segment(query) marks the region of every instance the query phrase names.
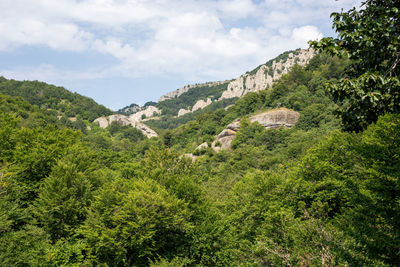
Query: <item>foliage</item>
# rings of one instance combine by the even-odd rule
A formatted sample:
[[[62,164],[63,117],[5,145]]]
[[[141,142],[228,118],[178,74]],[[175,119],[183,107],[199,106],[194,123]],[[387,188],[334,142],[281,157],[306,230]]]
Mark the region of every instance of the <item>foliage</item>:
[[[352,9],[346,12],[332,13],[333,21],[333,26],[338,34],[338,38],[325,38],[318,42],[311,42],[312,46],[320,50],[324,50],[331,54],[349,58],[353,61],[346,72],[347,77],[329,85],[328,89],[334,100],[338,104],[337,113],[343,121],[344,129],[352,131],[359,131],[364,129],[370,124],[377,121],[378,117],[383,114],[400,112],[400,83],[399,79],[400,71],[400,25],[399,20],[400,16],[398,2],[391,0],[378,1],[372,0],[363,1],[361,10]]]
[[[177,116],[179,109],[186,109],[189,107],[191,108],[197,101],[201,99],[206,100],[208,97],[212,100],[217,99],[221,96],[223,91],[225,91],[228,85],[228,82],[220,84],[212,85],[210,86],[206,84],[202,86],[198,86],[191,88],[186,92],[182,94],[178,97],[172,99],[168,99],[160,102],[156,105],[162,112],[162,115],[166,115]]]
[[[62,119],[46,108],[31,105],[20,97],[0,95],[0,266],[398,266],[400,261],[400,114],[382,114],[362,132],[343,132],[333,114],[334,104],[324,92],[324,83],[340,81],[349,62],[321,53],[313,58],[307,67],[296,67],[267,90],[242,97],[227,109],[222,108],[202,112],[176,128],[161,131],[161,137],[147,139],[133,127],[123,127],[115,123],[104,129],[93,123],[85,131],[73,129]],[[249,116],[283,106],[297,110],[301,114],[298,123],[290,128],[266,129],[257,123],[250,123]],[[185,155],[204,142],[210,144],[226,125],[239,118],[241,124],[230,149],[216,152],[209,148],[199,151],[195,161]]]
[[[3,77],[0,77],[0,93],[12,96],[19,96],[23,98],[31,104],[44,109],[50,109],[55,110],[60,114],[64,114],[68,117],[79,117],[82,119],[92,121],[97,118],[103,116],[111,115],[112,113],[110,110],[103,106],[98,104],[93,100],[87,97],[82,96],[76,93],[72,93],[62,87],[58,87],[41,82],[35,81],[22,81],[8,80]]]

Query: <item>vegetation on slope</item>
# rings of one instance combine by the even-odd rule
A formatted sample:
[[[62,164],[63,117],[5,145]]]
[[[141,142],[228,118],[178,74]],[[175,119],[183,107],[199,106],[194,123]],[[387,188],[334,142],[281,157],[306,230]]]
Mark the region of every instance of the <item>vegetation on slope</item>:
[[[36,81],[22,81],[8,80],[3,77],[0,77],[0,93],[12,96],[19,96],[23,98],[31,104],[44,109],[50,109],[58,111],[60,115],[64,115],[68,117],[78,117],[84,120],[92,121],[97,118],[103,116],[111,115],[113,112],[102,105],[100,105],[90,98],[71,92],[63,88]]]
[[[250,94],[240,99],[230,108],[202,114],[178,128],[167,131],[159,138],[146,139],[115,124],[107,129],[96,127],[86,133],[67,128],[49,111],[31,105],[19,97],[0,96],[0,266],[60,266],[64,265],[145,266],[398,266],[400,261],[400,114],[390,109],[358,132],[343,132],[341,123],[331,114],[337,105],[324,92],[324,83],[341,81],[347,63],[341,59],[320,54],[305,68],[295,67],[268,91]],[[236,117],[243,117],[242,126],[233,142],[233,150],[217,152],[208,150],[194,162],[181,155],[200,142],[210,139]],[[281,106],[297,109],[302,115],[296,127],[266,130],[257,123],[250,123],[245,117],[254,113]],[[374,1],[366,1],[366,6],[382,6]]]
[[[213,100],[220,98],[222,94],[227,88],[229,82],[225,82],[227,83],[218,84],[210,86],[208,85],[200,86],[189,89],[188,91],[182,94],[178,97],[172,99],[168,99],[160,102],[156,105],[162,112],[162,115],[166,115],[177,116],[179,109],[186,109],[190,108],[199,100],[205,100],[209,98]]]

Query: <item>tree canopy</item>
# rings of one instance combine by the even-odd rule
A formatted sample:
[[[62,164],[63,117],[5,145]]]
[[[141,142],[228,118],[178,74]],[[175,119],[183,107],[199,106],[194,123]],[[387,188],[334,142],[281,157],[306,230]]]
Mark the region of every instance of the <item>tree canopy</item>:
[[[319,50],[323,50],[333,55],[350,58],[351,62],[346,72],[346,77],[336,82],[329,84],[329,91],[338,105],[337,114],[341,117],[346,130],[355,131],[363,130],[370,124],[377,121],[379,115],[390,113],[400,113],[400,14],[398,0],[367,0],[362,3],[361,9],[354,8],[348,11],[339,13],[332,13],[333,21],[333,27],[338,34],[338,38],[324,38],[318,42],[313,41],[310,45]]]

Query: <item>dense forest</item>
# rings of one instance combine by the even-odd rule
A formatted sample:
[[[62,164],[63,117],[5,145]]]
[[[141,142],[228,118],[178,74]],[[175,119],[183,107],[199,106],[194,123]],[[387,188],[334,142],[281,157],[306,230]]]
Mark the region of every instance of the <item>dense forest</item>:
[[[22,81],[8,80],[5,78],[0,76],[0,93],[12,96],[19,96],[23,98],[31,104],[44,109],[56,110],[61,115],[68,117],[78,117],[79,119],[91,121],[101,116],[106,116],[112,114],[112,111],[102,105],[98,104],[92,99],[69,91],[63,88],[36,81]]]
[[[171,120],[157,126],[160,136],[148,139],[137,129],[115,123],[104,129],[90,121],[100,115],[107,115],[110,111],[88,99],[39,82],[20,82],[0,78],[0,266],[358,266],[398,266],[400,262],[400,68],[399,60],[400,36],[399,11],[395,1],[366,0],[362,9],[332,14],[338,37],[309,43],[319,52],[306,67],[295,66],[270,88],[238,99],[228,108],[218,107],[192,114],[183,121]],[[291,128],[266,129],[256,122],[252,123],[248,119],[251,115],[281,107],[289,108],[300,112],[300,120]],[[242,124],[229,149],[216,152],[209,147],[197,152],[195,147],[204,142],[211,143],[226,125],[239,118]],[[72,123],[69,117],[79,115],[83,124],[79,127]],[[196,160],[186,157],[184,153],[196,153]]]

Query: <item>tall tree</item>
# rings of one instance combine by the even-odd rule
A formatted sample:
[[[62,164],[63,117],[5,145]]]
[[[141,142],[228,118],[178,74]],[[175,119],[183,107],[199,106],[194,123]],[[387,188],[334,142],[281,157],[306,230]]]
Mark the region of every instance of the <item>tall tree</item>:
[[[342,57],[349,57],[352,62],[347,71],[347,78],[329,84],[328,89],[338,106],[336,111],[343,121],[344,129],[350,131],[360,131],[364,129],[370,124],[377,121],[379,115],[387,113],[400,113],[400,21],[399,4],[397,0],[367,0],[362,2],[360,10],[353,8],[346,12],[332,13],[333,21],[333,27],[338,34],[338,38],[323,38],[320,42],[313,41],[309,44],[318,50],[323,50],[332,55],[338,55]]]

